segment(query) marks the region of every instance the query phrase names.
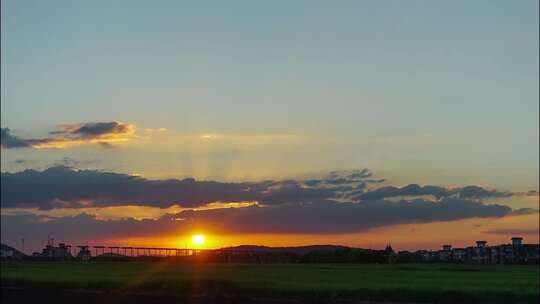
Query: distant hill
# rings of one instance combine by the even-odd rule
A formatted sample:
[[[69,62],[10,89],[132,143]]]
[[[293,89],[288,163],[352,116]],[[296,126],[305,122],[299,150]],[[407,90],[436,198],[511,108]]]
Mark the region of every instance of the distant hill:
[[[284,247],[273,247],[253,245],[241,245],[239,246],[223,248],[221,249],[226,249],[238,251],[242,251],[242,250],[254,252],[273,252],[305,254],[315,251],[333,251],[343,249],[351,249],[350,247],[335,245],[312,245],[306,246]]]
[[[0,243],[0,257],[3,258],[22,258],[27,255],[26,254],[12,247],[5,244]]]

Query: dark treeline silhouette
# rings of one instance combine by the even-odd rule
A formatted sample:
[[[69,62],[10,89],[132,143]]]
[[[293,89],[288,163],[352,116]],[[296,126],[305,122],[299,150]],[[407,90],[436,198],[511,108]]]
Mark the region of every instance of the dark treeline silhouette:
[[[338,249],[329,251],[325,250],[315,250],[299,257],[297,262],[304,263],[383,263],[387,261],[387,257],[384,251],[376,250],[372,250],[349,248],[345,248],[343,249]]]

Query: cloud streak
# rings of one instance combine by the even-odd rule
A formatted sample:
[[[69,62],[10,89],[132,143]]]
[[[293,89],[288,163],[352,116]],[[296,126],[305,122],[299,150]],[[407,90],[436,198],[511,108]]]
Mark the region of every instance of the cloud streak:
[[[492,230],[488,230],[483,232],[486,233],[491,234],[506,235],[534,235],[538,235],[540,232],[538,229],[494,229]]]
[[[429,185],[421,186],[417,184],[409,184],[409,185],[402,187],[387,186],[363,193],[354,197],[355,200],[368,200],[381,199],[406,196],[432,196],[438,199],[449,197],[457,197],[465,199],[475,199],[492,198],[509,197],[513,195],[513,193],[494,190],[488,190],[482,187],[473,185],[451,189],[438,186]]]
[[[59,125],[57,130],[49,132],[52,137],[41,138],[37,139],[25,139],[14,135],[9,128],[1,128],[1,146],[3,149],[26,148],[44,149],[57,148],[67,148],[73,146],[88,144],[98,144],[105,147],[110,147],[115,143],[127,141],[134,137],[136,127],[132,124],[117,122],[91,122],[89,123],[67,124]]]

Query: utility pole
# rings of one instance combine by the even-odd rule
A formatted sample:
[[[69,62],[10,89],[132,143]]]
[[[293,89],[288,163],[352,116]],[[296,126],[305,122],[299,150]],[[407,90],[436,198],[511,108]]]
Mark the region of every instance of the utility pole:
[[[21,240],[22,245],[21,248],[21,252],[23,252],[24,254],[25,250],[25,240],[23,237]]]

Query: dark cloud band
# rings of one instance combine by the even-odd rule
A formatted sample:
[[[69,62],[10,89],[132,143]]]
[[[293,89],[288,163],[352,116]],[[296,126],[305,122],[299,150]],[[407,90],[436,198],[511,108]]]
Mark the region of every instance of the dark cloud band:
[[[210,181],[197,181],[193,179],[175,180],[150,180],[130,175],[89,170],[76,170],[63,166],[55,166],[43,171],[30,170],[14,173],[2,173],[1,182],[2,186],[1,199],[2,207],[29,207],[45,209],[58,208],[74,208],[94,206],[141,205],[160,207],[166,207],[176,204],[185,207],[195,207],[218,201],[224,202],[257,201],[263,204],[274,204],[294,202],[307,202],[320,199],[331,199],[336,197],[336,190],[331,187],[327,188],[310,188],[297,181],[269,181],[257,183],[229,183]]]
[[[90,170],[76,170],[69,167],[60,165],[42,171],[30,170],[13,173],[2,173],[1,184],[1,207],[38,208],[43,209],[62,208],[99,207],[125,205],[140,205],[158,207],[168,207],[172,205],[179,205],[183,207],[196,207],[215,202],[229,202],[256,201],[264,205],[274,205],[292,203],[310,203],[315,201],[366,202],[383,200],[388,197],[433,195],[439,199],[452,198],[478,200],[485,197],[506,196],[511,194],[492,190],[488,190],[475,186],[453,189],[434,186],[421,186],[414,184],[400,188],[389,186],[371,190],[365,190],[372,185],[377,185],[379,180],[370,179],[372,174],[365,171],[333,173],[323,179],[302,181],[292,180],[230,183],[214,181],[197,181],[190,178],[186,179],[150,180],[140,177],[123,174]]]

